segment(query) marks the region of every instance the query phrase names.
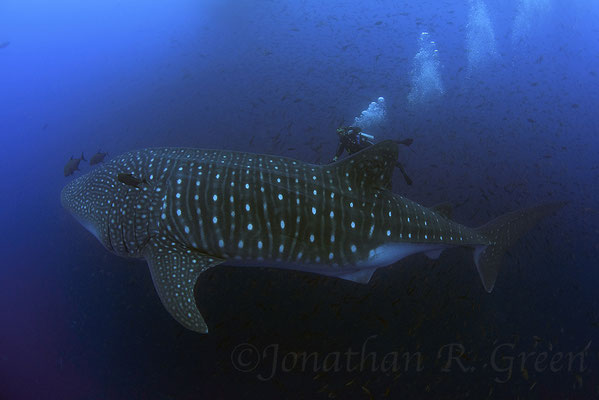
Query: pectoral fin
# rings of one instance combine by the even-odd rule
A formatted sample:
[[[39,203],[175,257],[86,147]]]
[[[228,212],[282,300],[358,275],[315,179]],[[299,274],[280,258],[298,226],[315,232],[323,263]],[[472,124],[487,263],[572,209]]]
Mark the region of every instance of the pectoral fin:
[[[194,287],[199,275],[211,267],[219,264],[225,260],[188,249],[175,243],[157,238],[153,238],[146,247],[144,255],[148,263],[154,284],[162,303],[172,317],[188,329],[201,333],[208,333],[208,328],[202,316],[197,308],[194,296]]]

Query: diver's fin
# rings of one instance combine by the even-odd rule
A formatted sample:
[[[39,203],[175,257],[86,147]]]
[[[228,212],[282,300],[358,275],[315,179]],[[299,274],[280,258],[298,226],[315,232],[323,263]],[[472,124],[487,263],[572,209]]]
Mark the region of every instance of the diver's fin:
[[[398,158],[398,144],[391,140],[386,140],[368,147],[354,154],[349,157],[332,164],[333,167],[339,169],[349,177],[356,189],[375,187],[378,188],[391,189],[393,172]]]
[[[208,333],[208,328],[202,316],[197,308],[194,296],[194,289],[198,276],[207,269],[219,264],[225,260],[181,247],[159,237],[155,237],[150,240],[144,252],[144,256],[147,260],[154,284],[163,305],[171,315],[175,319],[186,328],[201,333]]]
[[[511,246],[523,235],[532,228],[543,218],[553,213],[558,210],[566,204],[565,202],[559,202],[540,205],[526,209],[508,213],[501,216],[483,226],[475,230],[489,239],[490,243],[488,246],[479,246],[474,249],[474,257],[475,263],[484,287],[487,292],[491,292],[494,287],[500,266],[502,258],[507,249]]]
[[[431,206],[430,209],[436,213],[439,214],[444,217],[451,220],[453,215],[453,207],[450,203],[446,202]]]

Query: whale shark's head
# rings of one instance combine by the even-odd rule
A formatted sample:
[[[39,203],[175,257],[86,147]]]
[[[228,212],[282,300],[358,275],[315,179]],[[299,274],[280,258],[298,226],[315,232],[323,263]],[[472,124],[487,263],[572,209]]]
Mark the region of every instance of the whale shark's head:
[[[151,197],[147,185],[137,187],[126,184],[118,180],[119,174],[135,172],[139,174],[138,170],[128,158],[127,161],[115,160],[75,179],[64,187],[61,193],[61,204],[67,210],[108,249],[119,255],[132,256],[139,256],[150,236],[149,226],[152,215]]]
[[[61,193],[61,202],[63,207],[67,210],[89,231],[108,248],[112,251],[112,247],[105,234],[108,232],[108,223],[111,205],[114,200],[114,184],[113,180],[108,180],[106,174],[102,174],[97,171],[93,171],[74,180],[65,186]]]

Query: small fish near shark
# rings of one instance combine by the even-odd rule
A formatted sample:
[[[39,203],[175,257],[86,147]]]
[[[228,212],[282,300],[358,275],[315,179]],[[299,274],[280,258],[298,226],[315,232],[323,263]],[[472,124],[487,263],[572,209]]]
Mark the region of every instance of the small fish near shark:
[[[436,258],[446,248],[465,247],[473,249],[474,261],[486,292],[493,291],[503,253],[540,220],[561,208],[564,203],[545,204],[506,214],[478,228],[469,228],[453,221],[443,211],[425,207],[391,192],[391,181],[398,155],[398,143],[383,141],[332,164],[316,165],[284,157],[231,151],[184,148],[152,148],[129,152],[102,165],[66,185],[61,194],[62,205],[109,250],[118,255],[145,258],[161,302],[174,319],[190,330],[207,334],[208,327],[196,305],[194,287],[201,273],[220,264],[239,266],[265,266],[306,271],[367,284],[375,270],[418,252]]]
[[[96,165],[103,162],[108,153],[99,151],[90,158],[89,165],[92,166]]]
[[[72,175],[75,171],[79,171],[79,165],[81,161],[87,161],[84,157],[83,153],[82,153],[80,158],[75,158],[71,157],[67,162],[64,167],[64,176],[66,177]]]
[[[76,171],[80,171],[79,166],[81,161],[87,161],[82,153],[80,158],[73,158],[73,156],[69,159],[65,165],[64,170],[64,176],[67,177],[71,175]],[[89,165],[93,166],[104,162],[104,158],[109,154],[105,152],[98,152],[92,156],[89,161]]]

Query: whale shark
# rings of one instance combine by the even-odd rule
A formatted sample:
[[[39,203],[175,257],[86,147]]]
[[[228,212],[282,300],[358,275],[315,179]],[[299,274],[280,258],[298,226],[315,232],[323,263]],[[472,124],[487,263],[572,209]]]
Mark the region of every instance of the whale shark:
[[[436,259],[446,248],[469,247],[484,288],[490,293],[494,288],[503,253],[540,220],[558,210],[564,203],[544,204],[506,214],[478,228],[469,228],[452,220],[443,206],[428,208],[392,192],[392,177],[398,156],[398,144],[392,141],[383,141],[332,164],[316,165],[285,157],[232,151],[184,148],[151,148],[128,152],[71,181],[61,191],[61,204],[111,252],[121,256],[146,258],[154,284],[163,305],[173,318],[185,327],[196,332],[207,333],[208,327],[196,304],[193,288],[202,272],[220,264],[236,266],[262,266],[298,270],[364,283],[368,283],[375,270],[419,252]]]

